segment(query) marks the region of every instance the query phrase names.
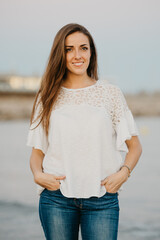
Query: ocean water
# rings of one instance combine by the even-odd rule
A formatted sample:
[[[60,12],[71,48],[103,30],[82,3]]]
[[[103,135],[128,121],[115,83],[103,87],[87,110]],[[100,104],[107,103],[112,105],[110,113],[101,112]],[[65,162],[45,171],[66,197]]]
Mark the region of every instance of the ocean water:
[[[27,133],[29,126],[29,121],[10,121],[0,122],[0,190],[0,240],[45,240],[38,214],[38,197],[36,191],[36,187],[33,181],[33,177],[30,169],[29,162],[31,148],[26,146]],[[123,191],[119,194],[120,212],[119,227],[118,240],[160,240],[160,192],[159,188],[160,180],[160,156],[159,152],[160,134],[160,117],[139,117],[135,119],[140,133],[139,137],[143,147],[143,153],[138,163],[134,169],[131,176],[126,183],[123,184]],[[79,231],[79,239],[81,239],[81,235]]]

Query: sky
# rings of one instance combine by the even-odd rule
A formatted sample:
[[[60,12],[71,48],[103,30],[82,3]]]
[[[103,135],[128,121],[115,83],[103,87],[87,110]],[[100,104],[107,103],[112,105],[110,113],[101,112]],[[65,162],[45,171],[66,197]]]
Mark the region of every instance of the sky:
[[[12,73],[25,76],[37,75],[41,76],[45,69],[47,61],[53,42],[55,35],[60,28],[69,23],[78,23],[85,26],[89,31],[94,39],[98,54],[98,65],[99,79],[105,79],[112,83],[117,85],[126,93],[134,93],[142,91],[152,92],[155,91],[160,91],[160,0],[83,0],[79,1],[71,0],[61,0],[57,1],[53,0],[0,0],[0,74]]]

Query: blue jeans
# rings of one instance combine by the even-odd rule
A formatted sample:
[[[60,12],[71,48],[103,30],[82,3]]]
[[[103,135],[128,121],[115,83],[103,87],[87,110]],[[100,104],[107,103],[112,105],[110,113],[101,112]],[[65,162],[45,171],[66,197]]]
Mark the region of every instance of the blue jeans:
[[[106,192],[102,197],[78,198],[68,198],[61,194],[60,189],[53,191],[45,189],[40,195],[39,206],[39,214],[44,233],[47,240],[78,240],[79,230],[79,226],[81,226],[81,230],[82,240],[116,240],[118,234],[119,212],[119,206],[118,193],[110,193]]]

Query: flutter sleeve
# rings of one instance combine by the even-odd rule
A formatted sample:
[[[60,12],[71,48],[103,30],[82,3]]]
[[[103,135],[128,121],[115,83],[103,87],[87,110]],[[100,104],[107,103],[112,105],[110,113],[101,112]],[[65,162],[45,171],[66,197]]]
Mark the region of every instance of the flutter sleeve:
[[[117,150],[122,151],[128,152],[128,149],[126,144],[125,141],[131,139],[132,136],[136,136],[140,134],[139,133],[136,123],[134,119],[131,111],[128,106],[125,98],[122,92],[118,86],[114,86],[113,97],[112,95],[113,111],[113,123],[116,133],[116,146]]]
[[[46,154],[48,147],[48,139],[42,125],[42,123],[39,124],[38,127],[34,128],[39,122],[39,120],[37,120],[35,121],[33,121],[33,122],[30,127],[28,132],[27,141],[27,146],[34,147],[35,149],[39,149],[45,154]],[[39,114],[39,112],[41,108],[41,104],[38,104],[38,105],[35,110],[34,120],[35,120],[36,119]]]

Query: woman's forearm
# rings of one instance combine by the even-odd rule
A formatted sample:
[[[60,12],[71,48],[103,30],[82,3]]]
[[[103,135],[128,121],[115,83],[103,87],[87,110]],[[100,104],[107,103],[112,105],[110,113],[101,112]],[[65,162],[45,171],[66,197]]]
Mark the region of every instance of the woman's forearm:
[[[132,140],[127,140],[126,143],[128,147],[129,151],[126,155],[124,163],[124,165],[127,165],[131,170],[132,171],[136,165],[139,160],[140,157],[142,152],[142,147],[139,141],[138,137],[132,137]],[[123,170],[124,172],[124,168],[122,168]]]
[[[30,159],[30,167],[34,177],[34,180],[40,172],[41,174],[43,170],[42,166],[44,155],[41,150],[35,149],[33,147],[32,152]]]

